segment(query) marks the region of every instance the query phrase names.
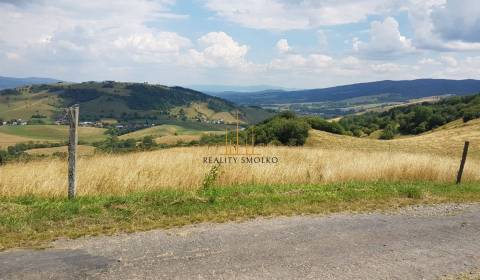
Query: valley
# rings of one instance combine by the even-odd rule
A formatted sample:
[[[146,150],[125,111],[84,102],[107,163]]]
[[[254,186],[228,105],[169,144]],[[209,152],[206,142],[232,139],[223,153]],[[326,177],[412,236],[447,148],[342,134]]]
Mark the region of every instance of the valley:
[[[276,90],[272,89],[260,91],[244,92],[227,91],[211,93],[217,96],[239,104],[259,106],[266,109],[285,110],[290,110],[300,114],[319,115],[326,118],[334,118],[340,116],[371,111],[384,111],[395,106],[413,104],[419,102],[434,102],[442,98],[455,95],[460,96],[472,94],[480,92],[480,80],[475,80],[418,79],[416,80],[394,81],[389,80],[313,89],[295,90]]]

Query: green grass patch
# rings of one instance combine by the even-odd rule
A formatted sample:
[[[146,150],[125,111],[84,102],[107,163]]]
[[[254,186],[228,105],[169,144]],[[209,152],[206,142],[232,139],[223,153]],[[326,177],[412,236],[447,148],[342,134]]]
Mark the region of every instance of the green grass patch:
[[[8,198],[0,198],[0,250],[16,247],[47,247],[49,242],[61,237],[74,238],[87,235],[108,234],[146,230],[157,228],[168,228],[202,222],[223,222],[233,220],[241,220],[261,216],[308,214],[323,214],[346,211],[358,212],[394,208],[414,204],[423,204],[453,202],[480,202],[480,184],[465,184],[460,186],[445,184],[423,183],[343,183],[326,185],[265,186],[248,185],[231,187],[209,187],[196,192],[166,190],[151,192],[138,192],[123,196],[80,197],[72,201],[62,198],[43,198],[31,196]]]
[[[183,126],[166,124],[156,126],[138,130],[124,135],[120,136],[121,139],[127,139],[131,138],[136,139],[140,139],[146,136],[158,137],[170,135],[200,135],[205,132],[210,132],[202,129],[188,128]],[[214,129],[213,131],[218,131],[218,129]]]

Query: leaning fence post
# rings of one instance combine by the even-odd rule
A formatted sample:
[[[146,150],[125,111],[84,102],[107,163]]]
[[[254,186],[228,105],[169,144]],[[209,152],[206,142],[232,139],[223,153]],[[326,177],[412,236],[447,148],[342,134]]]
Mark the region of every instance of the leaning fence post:
[[[77,155],[78,131],[79,107],[77,104],[67,109],[67,118],[69,122],[69,134],[68,157],[68,199],[74,199],[76,194],[76,184],[77,186],[76,177],[76,163]]]
[[[465,164],[468,152],[469,145],[469,141],[465,141],[462,157],[460,165],[457,176],[456,184],[460,184],[461,182],[462,176],[464,169]]]

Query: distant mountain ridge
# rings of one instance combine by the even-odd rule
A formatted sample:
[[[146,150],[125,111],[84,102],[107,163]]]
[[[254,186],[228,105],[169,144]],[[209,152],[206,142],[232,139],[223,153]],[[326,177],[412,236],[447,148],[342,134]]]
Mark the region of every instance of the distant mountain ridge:
[[[239,104],[257,105],[274,104],[306,103],[319,102],[334,102],[357,98],[377,96],[381,101],[400,102],[412,99],[450,94],[453,95],[466,95],[480,92],[480,80],[467,79],[463,80],[433,79],[419,79],[415,80],[404,80],[398,81],[388,80],[373,82],[362,83],[325,88],[302,90],[287,91],[281,90],[274,90],[251,92],[230,92],[222,94],[221,97]]]
[[[224,85],[189,85],[187,87],[216,96],[221,96],[229,92],[252,92],[267,91],[274,90],[278,91],[287,90],[295,90],[291,89],[277,86],[263,85],[240,86]]]
[[[50,84],[60,82],[60,80],[49,78],[34,77],[20,78],[8,77],[0,76],[0,90],[5,89],[10,89],[14,88],[28,85],[45,84]]]

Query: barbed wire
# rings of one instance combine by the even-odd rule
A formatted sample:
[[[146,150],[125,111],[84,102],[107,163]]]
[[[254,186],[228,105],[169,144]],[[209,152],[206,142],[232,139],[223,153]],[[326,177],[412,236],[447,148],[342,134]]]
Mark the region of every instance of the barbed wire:
[[[64,114],[60,119],[59,117],[59,121],[63,123],[67,121],[68,121],[73,118],[72,113],[73,115],[73,111],[71,109],[74,107],[68,107],[63,109]]]

